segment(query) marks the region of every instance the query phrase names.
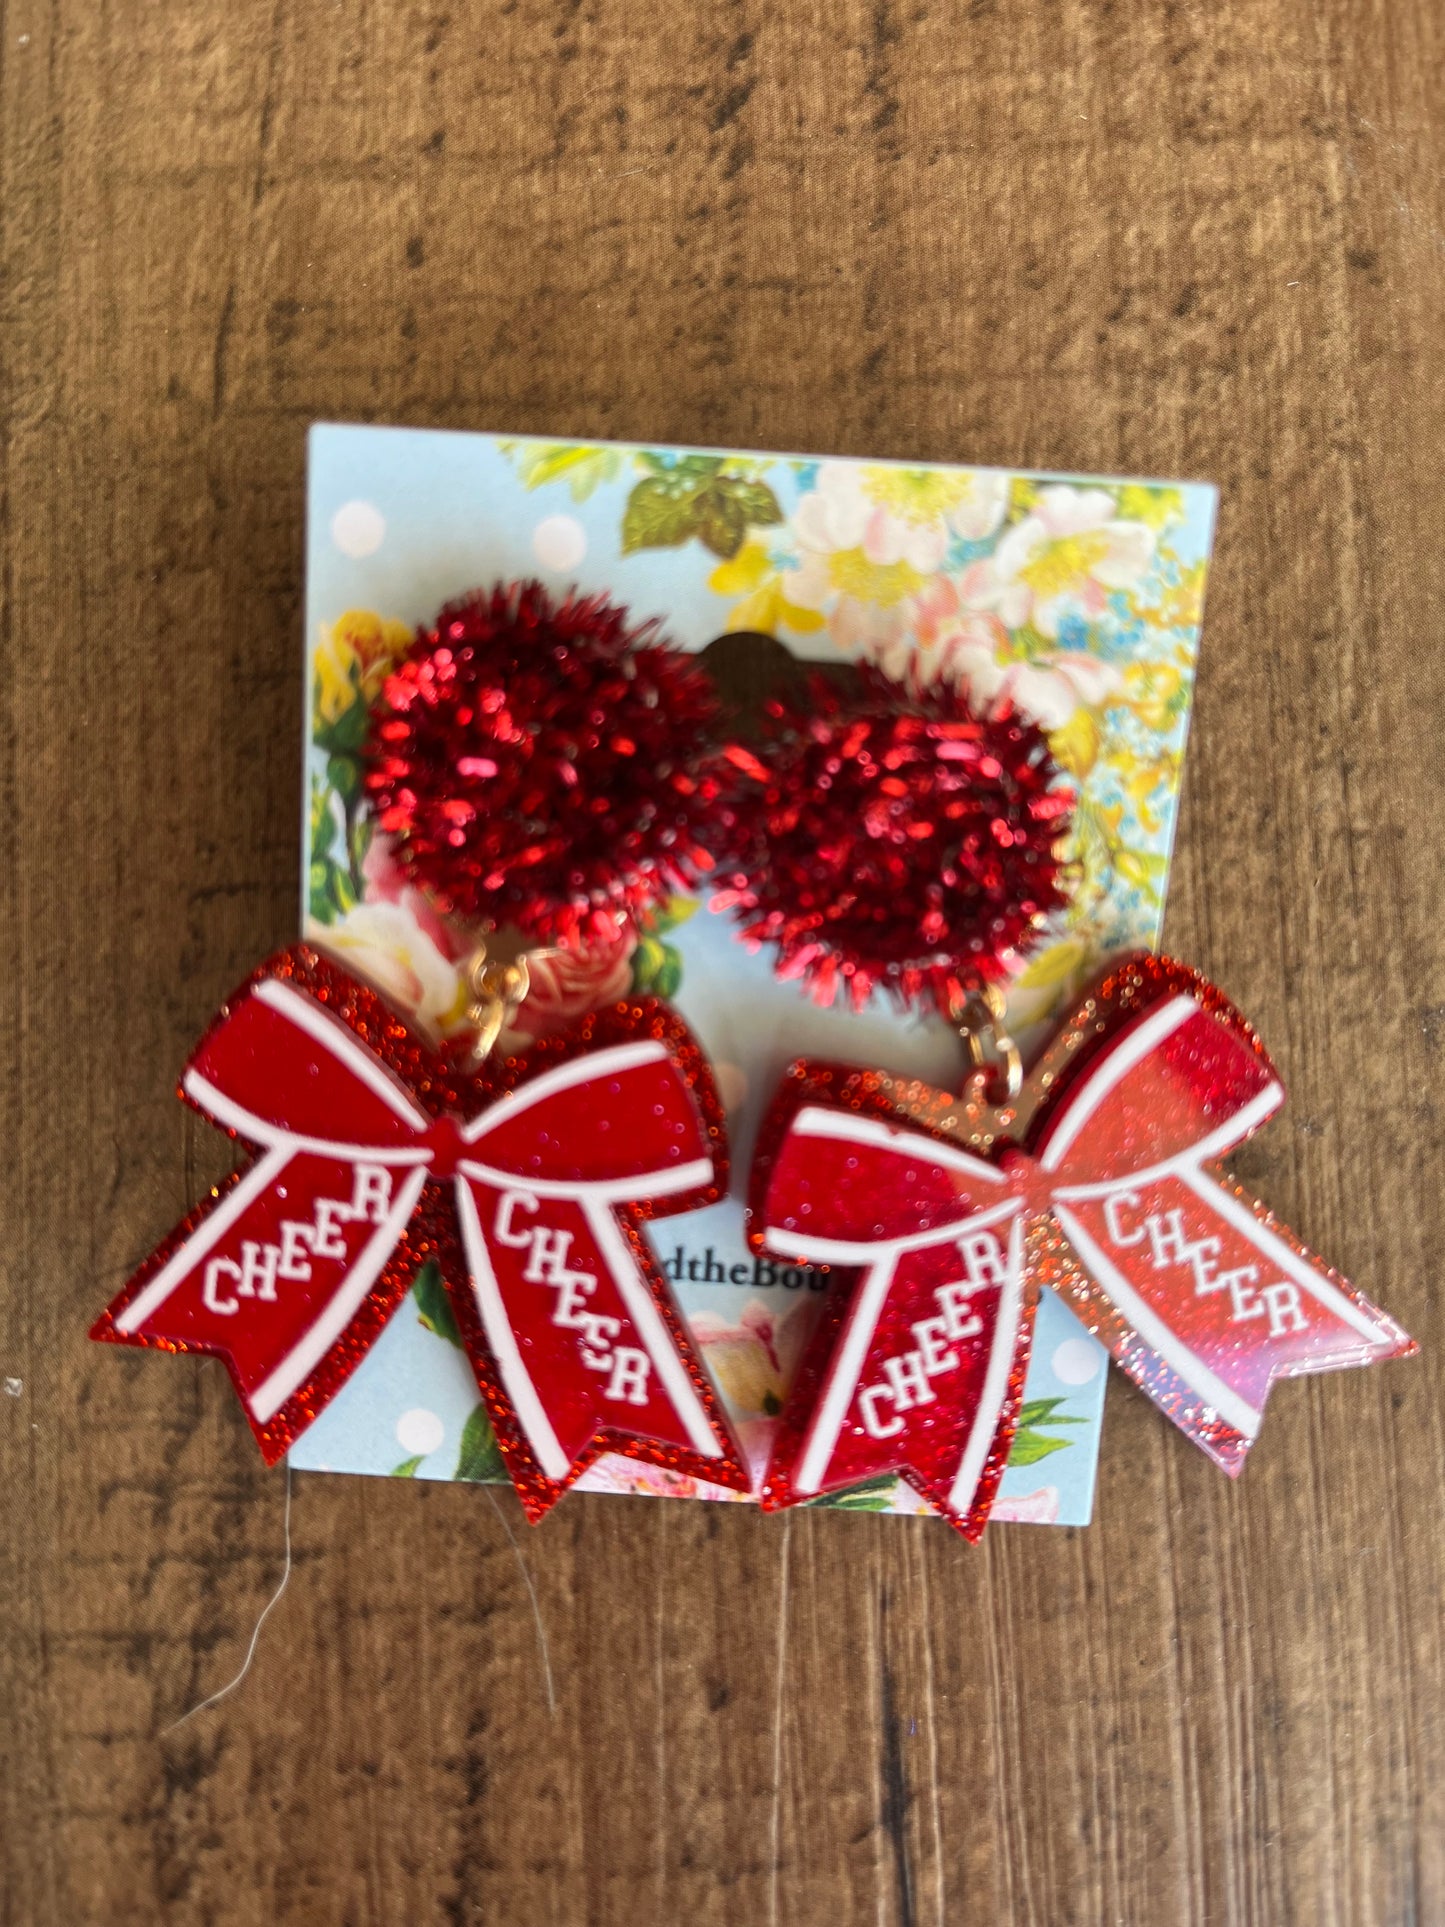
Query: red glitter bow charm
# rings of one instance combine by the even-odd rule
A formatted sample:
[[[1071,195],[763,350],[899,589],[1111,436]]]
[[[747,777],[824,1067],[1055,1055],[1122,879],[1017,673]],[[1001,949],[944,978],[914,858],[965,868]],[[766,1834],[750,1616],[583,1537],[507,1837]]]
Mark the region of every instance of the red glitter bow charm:
[[[537,1519],[600,1452],[616,1451],[744,1490],[750,1482],[711,1385],[692,1352],[642,1229],[643,1220],[715,1202],[727,1182],[721,1113],[705,1061],[684,1024],[654,1000],[626,1000],[517,1059],[489,1060],[475,1076],[419,1041],[381,999],[307,947],[272,958],[225,1006],[186,1067],[180,1094],[207,1118],[260,1152],[255,1162],[214,1191],[135,1275],[92,1329],[95,1339],[223,1357],[267,1461],[273,1463],[337,1393],[406,1293],[421,1260],[435,1254],[509,1470],[530,1517]]]
[[[818,1332],[786,1411],[762,1496],[765,1507],[784,1506],[885,1473],[899,1472],[973,1540],[982,1533],[1013,1437],[1039,1285],[1058,1290],[1137,1384],[1228,1473],[1237,1474],[1257,1433],[1271,1381],[1411,1353],[1413,1341],[1218,1170],[1215,1160],[1248,1137],[1283,1104],[1284,1092],[1258,1039],[1224,997],[1195,972],[1170,960],[1138,955],[1119,965],[1075,1011],[1008,1110],[992,1111],[976,1082],[963,1100],[880,1073],[796,1063],[774,1109],[753,1183],[754,1242],[799,1262],[855,1268],[859,1283]]]

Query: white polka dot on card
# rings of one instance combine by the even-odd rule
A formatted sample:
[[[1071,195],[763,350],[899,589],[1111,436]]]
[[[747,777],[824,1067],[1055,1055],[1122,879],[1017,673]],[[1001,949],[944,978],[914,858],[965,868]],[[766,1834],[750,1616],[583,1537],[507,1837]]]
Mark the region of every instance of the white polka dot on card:
[[[1089,1383],[1096,1377],[1100,1369],[1102,1355],[1097,1345],[1086,1338],[1071,1338],[1063,1341],[1055,1350],[1050,1361],[1053,1374],[1061,1383],[1078,1386]]]
[[[363,559],[375,553],[382,545],[386,532],[386,522],[379,510],[370,502],[354,500],[340,507],[332,517],[330,528],[333,543],[342,554],[352,559]]]
[[[445,1425],[437,1414],[426,1408],[413,1408],[402,1414],[395,1425],[396,1438],[404,1450],[411,1456],[424,1457],[435,1451],[443,1442],[445,1435]]]
[[[532,547],[537,560],[542,567],[550,571],[565,572],[575,569],[583,560],[587,551],[587,536],[580,523],[572,516],[557,514],[540,521],[533,532]]]

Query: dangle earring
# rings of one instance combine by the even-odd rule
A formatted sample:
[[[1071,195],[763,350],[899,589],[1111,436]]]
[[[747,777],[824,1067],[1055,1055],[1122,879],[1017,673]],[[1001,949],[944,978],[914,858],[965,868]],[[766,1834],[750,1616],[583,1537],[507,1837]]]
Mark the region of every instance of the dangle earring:
[[[1029,1072],[1004,1028],[1004,988],[1070,890],[1064,847],[1074,801],[1039,729],[1006,704],[984,714],[944,681],[919,687],[864,668],[859,694],[845,697],[818,678],[806,704],[774,700],[760,748],[730,751],[751,792],[731,817],[716,902],[736,915],[745,942],[777,946],[777,970],[825,1002],[887,994],[907,1008],[936,1010],[958,1027],[972,1067],[957,1090],[873,1069],[802,1059],[788,1069],[761,1133],[750,1182],[749,1227],[754,1249],[840,1274],[785,1407],[761,1495],[765,1509],[797,1504],[889,1473],[901,1475],[971,1540],[983,1533],[1017,1424],[1039,1287],[1056,1290],[1134,1382],[1227,1473],[1242,1469],[1272,1380],[1405,1355],[1416,1347],[1392,1320],[1311,1253],[1217,1163],[1281,1108],[1285,1093],[1257,1036],[1222,994],[1188,966],[1143,952],[1121,956],[1069,1015]]]
[[[223,1357],[267,1462],[277,1460],[333,1398],[390,1318],[424,1260],[435,1257],[510,1476],[535,1521],[600,1453],[613,1452],[747,1491],[747,1468],[647,1241],[644,1221],[717,1202],[728,1186],[722,1109],[703,1053],[680,1017],[654,998],[626,996],[517,1056],[498,1046],[529,987],[528,954],[602,942],[710,869],[709,824],[727,811],[711,687],[697,664],[603,596],[552,599],[537,583],[497,587],[450,602],[397,663],[372,718],[364,792],[412,882],[471,939],[469,1031],[434,1050],[373,991],[306,944],[272,957],[226,1003],[189,1062],[179,1094],[256,1155],[180,1224],[102,1315],[91,1335],[106,1341]]]

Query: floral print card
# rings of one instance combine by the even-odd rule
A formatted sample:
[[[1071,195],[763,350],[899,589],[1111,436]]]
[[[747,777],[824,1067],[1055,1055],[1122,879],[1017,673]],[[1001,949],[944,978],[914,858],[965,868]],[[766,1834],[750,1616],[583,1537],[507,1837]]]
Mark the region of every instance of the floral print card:
[[[448,598],[505,577],[608,593],[640,618],[659,615],[674,642],[718,662],[741,632],[773,636],[797,657],[824,662],[871,657],[892,671],[963,680],[982,703],[1006,695],[1040,723],[1080,794],[1072,834],[1080,885],[1010,995],[1008,1027],[1027,1044],[1112,951],[1158,945],[1216,502],[1211,486],[369,427],[317,426],[310,443],[306,628],[307,719],[304,916],[307,935],[438,1035],[460,1026],[464,1005],[457,940],[412,887],[365,812],[358,759],[373,702],[397,653]],[[670,998],[711,1057],[729,1116],[735,1196],[709,1210],[657,1223],[653,1244],[755,1466],[764,1463],[782,1399],[825,1292],[822,1277],[748,1253],[740,1197],[762,1109],[793,1056],[832,1056],[938,1080],[963,1054],[942,1020],[902,1016],[878,999],[861,1013],[819,1007],[738,942],[705,900],[678,898],[646,928],[582,958],[540,959],[508,1045],[515,1048],[632,989]],[[505,1476],[437,1275],[428,1268],[345,1388],[291,1451],[294,1467],[443,1479],[500,1480]],[[1047,1291],[1040,1308],[1023,1416],[993,1518],[1083,1524],[1090,1515],[1105,1383],[1105,1352]],[[582,1489],[738,1498],[614,1457],[585,1474]],[[831,1501],[845,1507],[917,1512],[912,1490],[891,1480]]]

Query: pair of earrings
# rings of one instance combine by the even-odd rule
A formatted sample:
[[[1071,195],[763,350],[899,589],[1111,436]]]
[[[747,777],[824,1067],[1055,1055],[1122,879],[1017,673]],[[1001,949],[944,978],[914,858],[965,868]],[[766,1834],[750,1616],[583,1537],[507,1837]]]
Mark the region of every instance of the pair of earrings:
[[[753,1480],[647,1240],[646,1221],[716,1203],[729,1184],[723,1114],[704,1054],[679,1016],[654,998],[626,997],[513,1058],[497,1048],[528,987],[528,947],[587,947],[705,878],[750,944],[776,946],[779,974],[859,1009],[878,990],[959,1022],[975,1069],[955,1094],[875,1070],[801,1060],[788,1070],[764,1126],[749,1184],[750,1237],[758,1250],[841,1273],[785,1408],[759,1499],[774,1508],[898,1472],[972,1539],[982,1533],[1013,1439],[1039,1288],[1059,1290],[1134,1381],[1228,1472],[1243,1465],[1271,1380],[1412,1351],[1406,1335],[1221,1173],[1216,1161],[1273,1115],[1284,1095],[1260,1042],[1220,993],[1187,967],[1145,955],[1124,958],[1077,1008],[1027,1077],[1002,1025],[1001,987],[1069,886],[1060,851],[1072,803],[1039,729],[1006,706],[981,715],[950,685],[911,689],[867,668],[851,694],[819,681],[804,702],[775,699],[756,745],[720,744],[717,702],[700,667],[604,598],[553,600],[529,584],[451,603],[396,667],[373,718],[366,784],[377,822],[436,909],[476,933],[469,1036],[435,1050],[368,988],[306,945],[272,958],[227,1002],[186,1066],[181,1096],[257,1154],[177,1227],[96,1322],[96,1339],[224,1357],[267,1462],[277,1460],[338,1391],[405,1296],[422,1261],[436,1258],[509,1473],[535,1521],[601,1452],[617,1452],[743,1491]]]

